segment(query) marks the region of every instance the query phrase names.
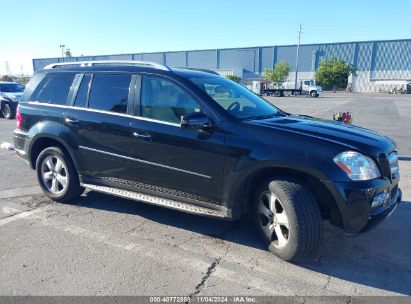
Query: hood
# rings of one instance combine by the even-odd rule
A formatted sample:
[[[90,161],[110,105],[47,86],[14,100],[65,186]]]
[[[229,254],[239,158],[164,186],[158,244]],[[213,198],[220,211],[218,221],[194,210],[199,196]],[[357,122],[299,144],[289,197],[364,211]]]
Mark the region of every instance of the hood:
[[[248,121],[248,123],[266,128],[281,130],[329,142],[343,146],[351,150],[357,150],[376,157],[383,153],[387,155],[395,149],[396,145],[394,141],[387,137],[379,133],[357,126],[334,121],[295,115],[288,115],[290,116],[277,117],[269,119]]]
[[[5,92],[1,93],[2,96],[6,98],[11,99],[13,101],[20,101],[21,98],[23,94],[23,92]]]

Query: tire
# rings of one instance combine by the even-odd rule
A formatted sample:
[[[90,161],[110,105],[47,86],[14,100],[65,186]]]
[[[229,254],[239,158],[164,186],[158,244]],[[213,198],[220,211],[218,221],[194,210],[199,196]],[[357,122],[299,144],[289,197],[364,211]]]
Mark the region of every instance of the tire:
[[[317,92],[317,91],[314,90],[310,92],[310,96],[313,97],[318,97],[319,96]]]
[[[286,261],[296,261],[301,258],[310,256],[317,251],[321,241],[323,232],[322,225],[322,218],[319,208],[313,195],[302,182],[289,178],[276,178],[264,182],[258,189],[254,198],[253,213],[254,221],[258,230],[269,250],[278,257]],[[272,208],[268,208],[270,203],[270,198]],[[277,233],[282,235],[278,238]],[[275,209],[275,213],[271,211]]]
[[[3,102],[1,106],[1,114],[4,118],[9,119],[14,119],[15,117],[15,111],[13,107],[7,102]]]
[[[280,97],[281,95],[281,91],[274,91],[273,95],[276,97]]]
[[[78,175],[72,160],[58,147],[48,147],[41,152],[37,158],[36,165],[37,178],[40,186],[45,195],[51,199],[58,202],[64,203],[80,197],[84,190],[80,185]]]

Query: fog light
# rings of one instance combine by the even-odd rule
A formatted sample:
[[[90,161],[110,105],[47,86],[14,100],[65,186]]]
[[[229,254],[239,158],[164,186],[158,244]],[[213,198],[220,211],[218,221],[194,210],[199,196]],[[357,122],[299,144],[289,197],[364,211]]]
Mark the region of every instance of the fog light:
[[[371,207],[374,208],[384,205],[388,205],[389,200],[390,196],[387,190],[384,190],[384,192],[382,192],[376,195],[373,200],[372,203]]]

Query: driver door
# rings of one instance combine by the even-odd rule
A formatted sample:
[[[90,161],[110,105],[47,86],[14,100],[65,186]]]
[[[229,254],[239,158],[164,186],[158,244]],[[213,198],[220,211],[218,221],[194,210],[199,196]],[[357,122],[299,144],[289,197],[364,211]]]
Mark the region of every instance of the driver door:
[[[224,163],[226,151],[223,132],[216,128],[209,132],[190,130],[182,130],[180,126],[181,116],[189,113],[202,111],[201,102],[177,83],[167,78],[151,75],[142,77],[140,99],[137,105],[137,114],[131,125],[131,131],[133,135],[131,152],[133,157],[136,161],[134,163],[135,181],[168,189],[208,198],[217,203],[221,201],[224,172]]]

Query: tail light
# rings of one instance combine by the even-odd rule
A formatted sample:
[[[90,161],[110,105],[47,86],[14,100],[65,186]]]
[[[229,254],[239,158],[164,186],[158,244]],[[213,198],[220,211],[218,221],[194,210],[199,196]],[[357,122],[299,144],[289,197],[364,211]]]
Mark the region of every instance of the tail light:
[[[23,118],[19,110],[19,108],[17,108],[16,115],[16,121],[17,129],[20,129],[22,125],[23,119]]]

